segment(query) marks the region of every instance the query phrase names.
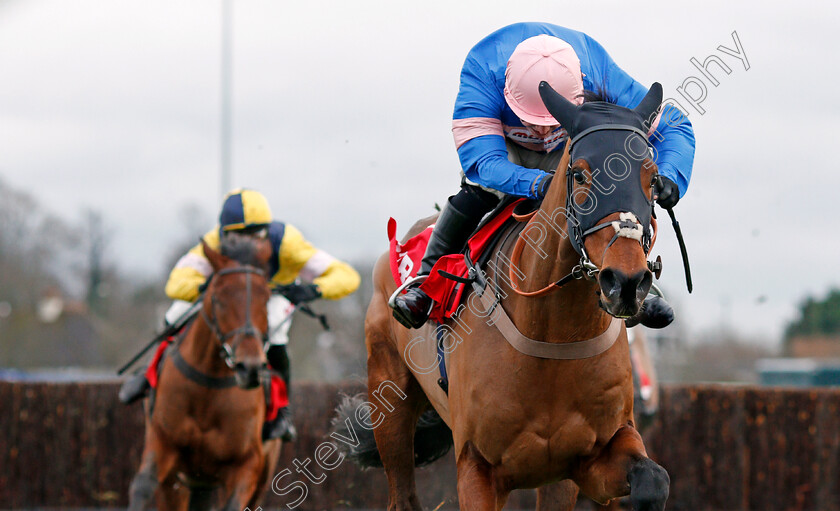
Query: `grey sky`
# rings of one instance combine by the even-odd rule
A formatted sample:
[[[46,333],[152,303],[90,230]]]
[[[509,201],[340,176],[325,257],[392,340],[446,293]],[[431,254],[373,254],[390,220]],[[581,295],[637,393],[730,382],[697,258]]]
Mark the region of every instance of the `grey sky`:
[[[395,216],[401,233],[457,189],[459,166],[449,127],[462,59],[474,43],[497,28],[516,21],[546,21],[585,31],[601,42],[620,66],[645,85],[660,80],[668,96],[682,99],[675,90],[687,77],[701,75],[688,59],[719,55],[733,71],[728,75],[712,66],[720,86],[709,85],[702,116],[683,102],[696,129],[697,152],[691,188],[676,210],[686,236],[694,273],[695,293],[685,293],[678,249],[668,222],[661,218],[657,252],[665,259],[664,287],[682,307],[682,321],[691,328],[709,328],[724,320],[745,333],[775,339],[801,297],[837,284],[840,249],[830,208],[836,204],[840,174],[833,159],[840,106],[834,52],[838,47],[838,8],[827,2],[573,2],[406,2],[390,0],[347,2],[333,1],[297,2],[247,1],[234,6],[234,185],[259,189],[269,198],[276,216],[296,225],[319,246],[346,260],[372,257],[386,249],[386,218]],[[148,275],[164,273],[164,258],[184,234],[183,206],[194,203],[206,212],[208,229],[213,224],[220,199],[219,156],[221,2],[27,1],[0,2],[0,175],[13,186],[30,192],[48,209],[74,220],[84,207],[103,211],[117,232],[111,254],[124,268]],[[719,45],[735,48],[731,32],[737,31],[751,68],[717,50]]]

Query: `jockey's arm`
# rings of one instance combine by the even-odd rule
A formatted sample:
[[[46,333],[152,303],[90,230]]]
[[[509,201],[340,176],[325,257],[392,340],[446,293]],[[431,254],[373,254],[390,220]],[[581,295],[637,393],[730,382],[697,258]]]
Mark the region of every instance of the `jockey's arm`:
[[[686,115],[673,105],[666,101],[659,116],[653,121],[649,138],[655,152],[655,162],[658,166],[659,173],[669,178],[678,185],[681,197],[685,194],[691,178],[695,149],[695,141],[693,128]],[[606,84],[608,94],[612,102],[631,109],[636,107],[648,92],[648,88],[636,81],[616,64],[602,46],[593,39],[587,36],[588,53],[592,68],[598,76],[593,78],[599,83]]]
[[[279,251],[279,270],[271,280],[280,284],[288,284],[294,282],[298,277],[307,282],[311,282],[318,286],[323,298],[335,300],[342,298],[352,293],[360,286],[360,276],[350,265],[333,257],[325,252],[315,247],[305,239],[300,231],[287,223]]]
[[[539,169],[530,169],[515,164],[509,161],[501,120],[502,110],[505,104],[503,95],[478,59],[472,55],[468,55],[461,72],[459,92],[457,97],[453,116],[452,129],[459,158],[466,177],[472,181],[486,187],[516,196],[536,198],[536,185],[547,174]]]
[[[503,135],[484,135],[470,140],[459,147],[457,152],[465,175],[471,181],[486,187],[519,197],[538,198],[537,185],[547,173],[539,169],[533,169],[514,164],[508,158],[508,152]]]
[[[168,297],[174,300],[182,300],[191,302],[197,299],[199,295],[199,287],[206,282],[207,278],[212,274],[212,267],[205,255],[201,243],[193,247],[183,256],[177,262],[170,274],[165,287],[165,292]],[[210,248],[217,248],[219,244],[218,227],[205,234],[203,238]]]

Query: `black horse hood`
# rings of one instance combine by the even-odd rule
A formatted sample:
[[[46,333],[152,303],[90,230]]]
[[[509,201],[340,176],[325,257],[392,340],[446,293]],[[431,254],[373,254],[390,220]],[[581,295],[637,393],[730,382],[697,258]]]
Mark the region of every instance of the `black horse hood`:
[[[557,93],[544,81],[540,87],[540,94],[549,111],[568,131],[571,155],[569,173],[566,177],[569,209],[568,224],[569,232],[574,232],[581,243],[584,236],[604,218],[614,213],[632,213],[633,217],[622,216],[634,225],[640,224],[647,239],[654,203],[646,197],[646,187],[650,187],[650,182],[642,183],[642,165],[645,159],[651,157],[647,135],[648,125],[646,121],[655,115],[661,101],[661,86],[655,84],[639,105],[634,110],[606,102],[589,102],[577,107]],[[573,163],[583,159],[589,167],[580,177]],[[588,188],[574,188],[574,180],[582,178],[589,184]],[[582,251],[576,240],[574,244],[577,251]]]

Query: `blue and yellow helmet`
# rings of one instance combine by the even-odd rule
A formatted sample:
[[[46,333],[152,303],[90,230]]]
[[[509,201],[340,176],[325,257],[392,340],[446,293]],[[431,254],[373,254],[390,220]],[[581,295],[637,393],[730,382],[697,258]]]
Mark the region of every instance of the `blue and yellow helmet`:
[[[226,195],[219,218],[220,229],[224,232],[262,227],[267,226],[272,220],[270,208],[266,199],[261,193],[247,189],[235,189]]]

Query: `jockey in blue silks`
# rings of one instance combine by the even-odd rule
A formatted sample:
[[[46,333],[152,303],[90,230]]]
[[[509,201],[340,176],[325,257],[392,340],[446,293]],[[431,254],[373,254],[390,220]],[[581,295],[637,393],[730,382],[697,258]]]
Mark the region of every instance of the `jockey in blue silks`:
[[[551,115],[543,104],[538,91],[539,82],[545,81],[568,100],[580,105],[587,94],[603,97],[610,102],[629,108],[637,106],[648,90],[617,66],[600,44],[584,33],[546,23],[517,23],[493,32],[474,46],[467,56],[461,72],[459,92],[455,104],[452,129],[462,169],[461,191],[449,198],[435,225],[417,277],[395,301],[394,317],[407,328],[418,328],[425,323],[434,303],[419,287],[440,256],[460,252],[483,216],[494,208],[504,195],[542,199],[563,154],[568,136],[566,131]],[[693,129],[686,116],[673,106],[666,104],[650,128],[649,136],[661,180],[656,190],[659,207],[672,208],[686,191],[690,181],[695,148]],[[663,328],[673,320],[673,310],[662,298],[649,295],[638,316],[627,320],[629,326],[640,323],[653,328]]]

